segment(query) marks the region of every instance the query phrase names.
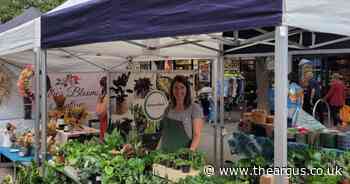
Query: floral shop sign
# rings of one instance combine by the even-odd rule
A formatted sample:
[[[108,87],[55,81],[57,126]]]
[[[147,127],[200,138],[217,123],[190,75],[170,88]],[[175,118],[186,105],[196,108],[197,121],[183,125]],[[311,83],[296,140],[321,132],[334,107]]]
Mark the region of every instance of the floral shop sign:
[[[91,112],[95,112],[96,104],[98,97],[101,93],[101,89],[99,83],[100,78],[106,75],[103,73],[54,73],[49,75],[49,79],[52,87],[48,91],[48,109],[54,109],[60,106],[67,108],[73,107],[84,106]]]

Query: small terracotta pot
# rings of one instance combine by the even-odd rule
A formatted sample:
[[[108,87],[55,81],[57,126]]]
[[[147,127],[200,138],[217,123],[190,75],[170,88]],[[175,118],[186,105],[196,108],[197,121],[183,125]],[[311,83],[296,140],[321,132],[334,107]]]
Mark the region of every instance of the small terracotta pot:
[[[125,114],[128,110],[128,105],[127,100],[125,100],[121,103],[118,103],[117,101],[116,106],[116,114],[120,115]]]

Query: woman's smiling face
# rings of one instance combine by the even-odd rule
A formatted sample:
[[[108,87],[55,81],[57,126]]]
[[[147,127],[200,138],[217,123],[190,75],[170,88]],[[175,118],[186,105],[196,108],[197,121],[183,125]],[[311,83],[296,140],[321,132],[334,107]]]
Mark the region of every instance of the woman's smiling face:
[[[175,82],[175,84],[172,90],[173,90],[174,98],[175,96],[176,101],[179,101],[184,102],[185,96],[186,98],[186,90],[187,90],[185,85],[179,82]]]

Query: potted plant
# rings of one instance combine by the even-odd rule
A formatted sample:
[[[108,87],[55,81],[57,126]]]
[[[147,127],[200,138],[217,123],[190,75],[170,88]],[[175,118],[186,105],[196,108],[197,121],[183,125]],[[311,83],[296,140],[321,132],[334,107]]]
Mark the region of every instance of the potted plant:
[[[175,168],[173,169],[180,170],[183,163],[183,160],[181,159],[176,159],[175,162]]]
[[[130,72],[127,74],[123,74],[117,78],[118,79],[112,81],[113,86],[109,89],[112,91],[112,95],[110,97],[111,99],[115,99],[116,101],[116,114],[122,115],[128,111],[128,107],[126,99],[128,96],[126,93],[131,93],[134,91],[130,90],[125,90],[130,74]]]
[[[145,97],[150,90],[151,90],[151,86],[152,86],[151,82],[149,78],[141,78],[137,80],[135,80],[134,92],[135,90],[135,96],[141,98],[145,98]]]
[[[33,134],[31,132],[27,132],[25,133],[21,136],[19,137],[18,142],[19,145],[23,147],[22,148],[19,154],[22,156],[28,156],[32,154],[32,150]]]
[[[181,166],[181,169],[183,173],[189,173],[191,169],[191,162],[186,160],[184,160],[178,164],[180,165],[178,166]]]

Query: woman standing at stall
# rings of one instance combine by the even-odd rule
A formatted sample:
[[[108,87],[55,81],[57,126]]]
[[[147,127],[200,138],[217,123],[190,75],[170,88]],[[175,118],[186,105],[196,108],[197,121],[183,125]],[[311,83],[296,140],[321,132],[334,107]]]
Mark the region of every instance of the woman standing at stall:
[[[103,76],[100,80],[101,93],[99,97],[98,98],[96,109],[96,112],[98,116],[100,123],[100,142],[103,142],[105,133],[107,128],[107,110],[108,96],[106,95],[107,93],[107,77]]]
[[[186,77],[182,76],[176,76],[171,84],[170,93],[170,104],[167,109],[164,117],[161,123],[161,134],[160,149],[166,152],[173,152],[179,149],[184,148],[188,148],[194,151],[197,149],[200,142],[202,128],[203,126],[203,112],[201,108],[198,104],[193,103],[191,97],[191,91],[190,84]]]

